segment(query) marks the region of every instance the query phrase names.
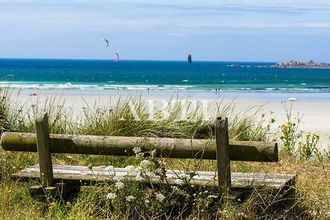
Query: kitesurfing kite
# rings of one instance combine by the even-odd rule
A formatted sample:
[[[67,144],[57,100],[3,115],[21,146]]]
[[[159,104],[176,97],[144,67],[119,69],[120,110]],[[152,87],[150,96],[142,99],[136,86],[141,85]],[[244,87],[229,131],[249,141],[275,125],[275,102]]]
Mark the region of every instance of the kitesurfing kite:
[[[192,58],[191,54],[189,54],[187,55],[188,63],[192,63]]]
[[[108,40],[104,38],[103,40],[106,42],[106,47],[109,47],[109,41]]]
[[[115,55],[116,53],[116,62],[119,62],[120,57],[119,53],[116,52]]]
[[[113,48],[111,48],[114,53],[115,53],[116,57],[115,62],[119,62],[120,57],[119,53],[115,52],[115,49]],[[107,49],[110,45],[109,40],[104,38],[102,39],[105,41]]]

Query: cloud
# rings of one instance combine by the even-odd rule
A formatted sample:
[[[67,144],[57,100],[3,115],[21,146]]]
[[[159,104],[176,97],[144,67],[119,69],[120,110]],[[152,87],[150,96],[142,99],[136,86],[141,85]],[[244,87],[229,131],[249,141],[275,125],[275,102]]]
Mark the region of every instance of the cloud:
[[[300,56],[302,53],[300,48],[310,47],[305,53],[321,53],[327,55],[327,41],[330,35],[330,1],[312,0],[199,0],[178,0],[174,1],[164,0],[153,1],[147,0],[47,0],[0,0],[1,51],[0,56],[15,57],[27,56],[44,57],[109,57],[109,51],[100,50],[104,44],[99,40],[108,35],[119,50],[128,57],[137,58],[173,58],[173,54],[180,54],[184,48],[191,48],[194,54],[209,54],[207,59],[225,58],[229,59],[231,53],[235,59],[251,59],[252,55],[264,59],[275,51],[280,51],[278,56],[282,58],[282,51],[290,50],[293,45],[297,45],[293,52]]]
[[[76,5],[111,6],[115,4],[127,4],[146,5],[158,7],[179,7],[183,8],[208,7],[224,7],[228,6],[239,7],[247,6],[254,7],[261,7],[265,8],[270,7],[293,8],[319,8],[330,7],[330,1],[326,0],[260,0],[198,0],[178,0],[174,1],[162,0],[155,1],[143,0],[123,0],[119,1],[115,0],[92,0],[94,1],[86,0],[42,0],[44,1],[36,0],[0,0],[0,3],[11,4],[22,4],[45,5]]]
[[[28,26],[31,30],[39,28],[45,28],[49,25],[63,29],[76,29],[88,28],[113,30],[127,32],[152,32],[156,31],[171,36],[182,36],[192,33],[228,31],[261,30],[274,31],[283,30],[287,31],[300,30],[317,30],[330,31],[330,1],[317,0],[313,1],[304,0],[298,1],[292,0],[287,2],[283,0],[274,1],[266,0],[249,0],[217,1],[211,0],[199,1],[189,0],[165,1],[165,0],[154,2],[143,0],[123,0],[119,2],[112,0],[97,0],[93,1],[81,0],[60,1],[50,0],[41,1],[33,0],[0,0],[1,5],[0,12],[0,23],[3,27],[18,26]]]

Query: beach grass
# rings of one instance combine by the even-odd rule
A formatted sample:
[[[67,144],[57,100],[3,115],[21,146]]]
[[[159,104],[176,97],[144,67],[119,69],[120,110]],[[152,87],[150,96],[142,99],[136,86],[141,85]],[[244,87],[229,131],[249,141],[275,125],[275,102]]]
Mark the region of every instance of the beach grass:
[[[327,219],[330,215],[330,198],[329,181],[330,164],[328,156],[316,157],[301,157],[294,150],[290,153],[283,151],[279,163],[271,163],[232,162],[232,170],[239,172],[292,173],[298,174],[295,201],[288,205],[276,206],[276,198],[268,197],[268,192],[261,189],[255,189],[250,197],[242,203],[237,203],[227,199],[220,203],[215,190],[210,188],[183,186],[174,188],[170,186],[159,187],[122,181],[124,185],[102,184],[91,187],[83,187],[77,197],[71,201],[64,202],[51,200],[41,201],[33,199],[29,194],[29,187],[37,183],[19,183],[11,180],[9,175],[19,170],[37,163],[37,155],[33,153],[7,152],[0,149],[0,172],[1,176],[0,191],[0,219],[142,219],[199,219],[279,219],[283,218],[292,219]],[[200,114],[201,107],[189,113],[186,120],[182,120],[180,113],[183,107],[179,104],[175,105],[173,110],[167,118],[163,120],[163,113],[156,109],[154,113],[157,120],[150,120],[147,110],[147,106],[141,97],[136,97],[118,100],[114,105],[106,107],[100,107],[96,104],[91,106],[87,105],[82,109],[82,113],[78,118],[72,114],[71,110],[64,107],[64,100],[54,98],[48,100],[44,105],[22,106],[18,103],[9,103],[8,98],[8,91],[2,91],[0,106],[0,119],[1,131],[12,131],[31,132],[35,131],[34,122],[35,115],[44,111],[48,112],[51,133],[129,136],[159,137],[196,138],[213,138],[213,120],[218,116],[229,118],[230,137],[234,140],[255,140],[260,141],[277,140],[281,143],[290,139],[293,134],[287,134],[279,128],[276,136],[270,128],[272,121],[268,121],[263,117],[259,107],[252,107],[244,111],[236,111],[234,102],[225,104],[221,100],[216,104],[209,120],[203,120]],[[75,164],[92,166],[109,165],[117,167],[136,166],[144,162],[141,158],[129,157],[70,155],[57,155],[53,157],[54,164]],[[178,168],[186,170],[216,170],[215,161],[199,160],[158,159],[149,158],[150,163],[160,168],[166,164],[166,168]],[[140,119],[136,121],[130,108],[133,104]]]

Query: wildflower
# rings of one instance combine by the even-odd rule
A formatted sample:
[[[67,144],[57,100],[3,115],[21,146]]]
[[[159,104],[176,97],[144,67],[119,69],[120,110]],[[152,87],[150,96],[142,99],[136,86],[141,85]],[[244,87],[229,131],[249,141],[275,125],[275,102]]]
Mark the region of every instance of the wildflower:
[[[112,192],[106,194],[106,197],[108,200],[112,200],[116,198],[117,197],[115,193],[110,193]]]
[[[146,168],[152,163],[148,160],[144,160],[140,162],[140,166],[143,168]]]
[[[130,195],[126,197],[126,200],[129,202],[131,202],[135,200],[135,197],[131,195]]]
[[[176,186],[171,186],[171,189],[174,191],[176,191],[180,189]]]
[[[119,182],[124,178],[121,176],[114,176],[113,179],[115,182]]]
[[[179,185],[183,185],[184,181],[181,179],[176,179],[175,182],[175,184]]]
[[[182,173],[180,177],[183,179],[189,179],[193,176],[195,175],[192,173],[183,173],[183,175]]]
[[[142,151],[140,147],[135,147],[132,149],[135,154],[138,154]]]
[[[165,196],[160,193],[156,193],[156,198],[159,202],[163,202],[165,198]]]
[[[248,217],[245,213],[241,212],[237,214],[239,217],[247,218]]]
[[[208,195],[207,198],[211,199],[215,199],[219,197],[215,195]]]
[[[119,190],[124,188],[124,183],[119,181],[120,182],[116,182],[115,185],[115,187]]]

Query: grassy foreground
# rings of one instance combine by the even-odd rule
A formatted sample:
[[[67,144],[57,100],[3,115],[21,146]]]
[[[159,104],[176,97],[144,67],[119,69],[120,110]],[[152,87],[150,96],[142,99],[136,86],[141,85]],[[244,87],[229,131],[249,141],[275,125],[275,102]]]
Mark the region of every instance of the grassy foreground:
[[[298,129],[298,122],[288,114],[288,121],[282,124],[278,130],[272,132],[269,125],[275,121],[265,121],[264,117],[257,121],[258,109],[252,108],[243,112],[236,112],[234,104],[226,104],[219,102],[214,107],[213,116],[228,116],[230,124],[230,138],[237,140],[277,140],[283,147],[280,163],[262,163],[232,162],[232,170],[242,172],[295,173],[299,176],[296,186],[296,199],[289,204],[282,204],[278,201],[276,196],[270,197],[268,192],[261,189],[255,189],[247,200],[241,203],[226,199],[218,198],[216,190],[212,189],[185,184],[184,179],[176,186],[150,186],[147,181],[139,184],[125,180],[117,180],[115,184],[103,184],[93,187],[83,187],[77,197],[67,202],[53,201],[50,197],[45,201],[39,201],[32,198],[29,194],[29,187],[37,183],[20,183],[14,182],[9,178],[10,174],[23,168],[37,163],[37,155],[33,153],[6,152],[0,149],[0,173],[2,177],[0,184],[0,219],[183,219],[322,219],[330,219],[330,166],[329,155],[321,155],[316,148],[318,141],[317,135],[300,133]],[[213,120],[205,121],[200,117],[198,108],[190,113],[187,120],[179,120],[182,106],[176,105],[167,119],[155,121],[148,119],[146,106],[140,98],[118,101],[114,106],[106,108],[100,108],[96,106],[84,108],[82,116],[77,119],[73,117],[72,112],[63,107],[63,102],[56,100],[49,100],[45,106],[23,106],[9,104],[7,93],[1,95],[0,106],[0,121],[1,131],[34,131],[34,118],[36,113],[42,109],[47,111],[50,117],[51,133],[58,133],[131,136],[175,137],[196,138],[213,138],[212,130]],[[78,164],[90,166],[108,165],[130,169],[144,168],[157,173],[164,168],[178,168],[186,170],[215,170],[215,161],[160,159],[152,156],[144,157],[137,147],[136,157],[91,156],[75,155],[53,155],[54,164]],[[135,120],[130,110],[129,102],[134,105],[141,120]],[[156,117],[161,119],[162,115],[160,111],[156,111]],[[125,121],[118,119],[125,118]]]

